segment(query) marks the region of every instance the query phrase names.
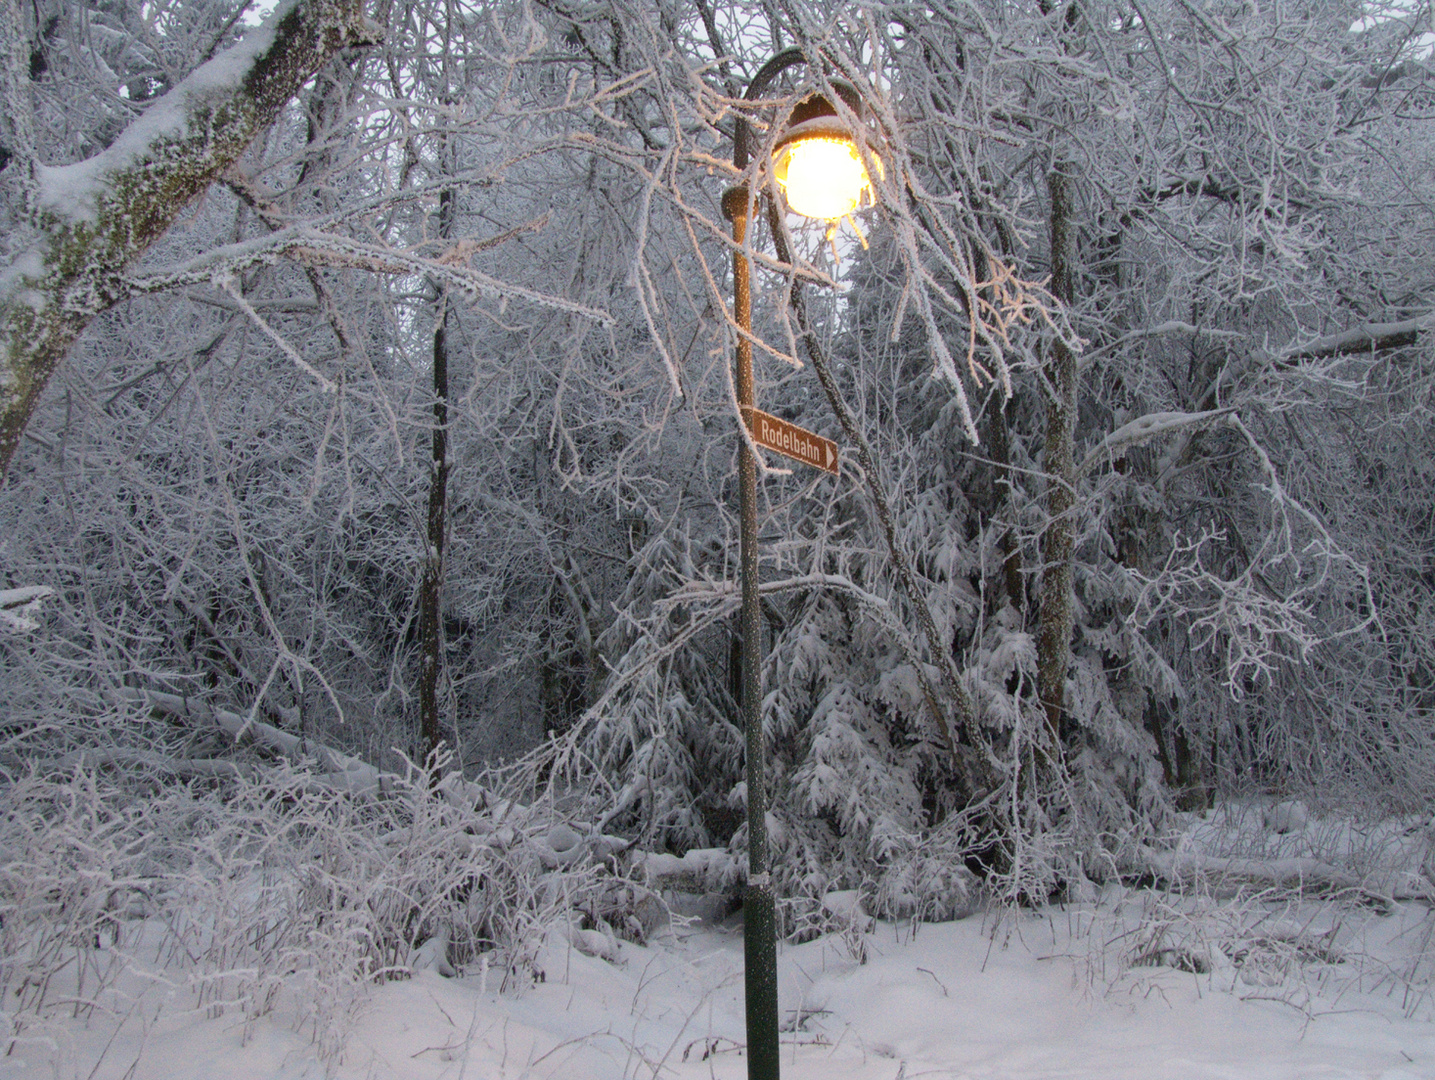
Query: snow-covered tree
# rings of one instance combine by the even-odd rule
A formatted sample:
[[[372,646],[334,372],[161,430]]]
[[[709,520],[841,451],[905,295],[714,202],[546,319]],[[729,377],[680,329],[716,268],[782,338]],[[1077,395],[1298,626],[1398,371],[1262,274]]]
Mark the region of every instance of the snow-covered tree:
[[[177,216],[262,134],[319,66],[339,49],[371,43],[379,33],[356,0],[305,0],[284,6],[264,27],[228,42],[243,6],[225,12],[199,11],[195,20],[162,18],[157,11],[122,5],[91,22],[86,10],[60,5],[55,13],[9,0],[5,5],[4,111],[5,263],[0,280],[0,471],[5,472],[39,397],[65,353],[97,314],[157,283],[132,279],[133,262],[157,242]],[[42,84],[63,79],[71,90],[93,90],[97,100],[85,130],[75,131],[73,118],[62,121],[53,147],[45,119],[68,112]],[[127,107],[168,88],[138,115],[126,118]],[[145,41],[139,30],[152,30],[155,40]]]
[[[1430,408],[1427,75],[1422,10],[1370,16],[1341,3],[1281,7],[1125,0],[1017,4],[475,3],[412,1],[369,12],[389,29],[381,45],[337,54],[249,148],[206,176],[203,199],[111,271],[119,284],[36,405],[6,482],[0,588],[54,588],[35,629],[1,643],[16,716],[82,715],[118,686],[186,695],[371,757],[455,738],[469,765],[549,736],[572,737],[612,785],[604,825],[669,848],[743,845],[738,643],[731,241],[720,208],[739,114],[753,126],[759,162],[794,99],[841,79],[857,89],[881,166],[871,208],[833,228],[767,213],[771,183],[750,172],[758,405],[840,442],[843,475],[831,480],[765,457],[761,478],[764,677],[779,885],[798,905],[836,886],[870,886],[885,911],[957,910],[968,856],[1017,896],[1119,869],[1177,806],[1201,807],[1216,786],[1335,784],[1409,802],[1431,786]],[[75,64],[121,88],[67,113],[5,161],[6,221],[38,222],[62,167],[132,144],[201,60],[233,37],[233,12],[180,3],[156,53],[58,49],[66,22],[13,13],[41,59],[11,49],[8,87],[58,116],[67,92],[46,65]],[[748,78],[786,45],[807,56],[757,105],[742,101]],[[33,257],[7,234],[14,283]],[[0,141],[23,147],[23,115]]]

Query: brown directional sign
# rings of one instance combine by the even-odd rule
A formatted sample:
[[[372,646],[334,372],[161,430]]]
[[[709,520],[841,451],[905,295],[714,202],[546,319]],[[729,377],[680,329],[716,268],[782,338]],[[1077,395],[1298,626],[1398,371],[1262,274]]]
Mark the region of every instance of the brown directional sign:
[[[839,474],[837,446],[834,442],[779,418],[753,408],[743,411],[747,414],[749,431],[755,443],[804,463],[824,470],[835,475]]]

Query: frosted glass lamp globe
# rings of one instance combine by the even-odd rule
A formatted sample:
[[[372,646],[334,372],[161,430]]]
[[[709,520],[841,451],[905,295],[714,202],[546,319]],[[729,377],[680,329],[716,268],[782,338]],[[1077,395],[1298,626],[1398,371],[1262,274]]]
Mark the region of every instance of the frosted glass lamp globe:
[[[791,209],[810,218],[833,220],[852,214],[862,203],[864,192],[870,200],[871,181],[855,146],[850,138],[823,134],[815,134],[784,141],[774,156],[774,177],[782,188]]]

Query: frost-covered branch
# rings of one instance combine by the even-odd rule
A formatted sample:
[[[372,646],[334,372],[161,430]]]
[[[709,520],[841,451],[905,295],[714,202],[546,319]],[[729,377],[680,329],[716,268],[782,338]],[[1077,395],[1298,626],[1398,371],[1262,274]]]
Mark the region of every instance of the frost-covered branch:
[[[38,628],[38,617],[44,600],[53,595],[53,589],[47,586],[29,586],[15,589],[0,590],[0,633],[15,633],[32,631]]]
[[[1343,550],[1317,515],[1290,495],[1267,451],[1234,411],[1227,411],[1225,421],[1243,437],[1265,480],[1260,488],[1269,501],[1270,524],[1258,542],[1251,545],[1238,572],[1227,574],[1212,566],[1205,550],[1227,537],[1213,530],[1190,540],[1175,539],[1163,568],[1151,577],[1132,570],[1141,587],[1134,608],[1135,622],[1144,626],[1161,613],[1182,615],[1198,649],[1222,643],[1227,688],[1238,697],[1259,678],[1271,679],[1279,656],[1288,648],[1305,661],[1315,648],[1378,625],[1379,615],[1366,567]],[[1360,616],[1354,624],[1338,631],[1324,619],[1319,605],[1342,577],[1354,594],[1352,608]]]
[[[1243,334],[1211,327],[1199,326],[1180,320],[1166,320],[1161,323],[1128,333],[1114,341],[1095,349],[1084,352],[1078,360],[1078,369],[1084,371],[1096,361],[1138,341],[1163,335],[1179,333],[1216,340],[1234,340],[1242,338]]]
[[[0,273],[0,474],[4,474],[41,392],[74,341],[94,317],[129,293],[122,276],[130,263],[158,240],[178,214],[247,148],[322,64],[339,49],[375,42],[383,32],[365,18],[360,0],[296,0],[225,52],[201,66],[156,102],[103,152],[75,165],[39,169],[39,186],[30,228],[33,238]]]
[[[494,278],[466,264],[472,254],[498,244],[527,229],[521,227],[489,239],[466,238],[432,257],[323,232],[306,226],[296,226],[259,238],[220,247],[157,273],[123,279],[124,285],[134,292],[159,292],[189,285],[225,281],[237,271],[273,263],[283,256],[292,256],[310,265],[355,269],[384,274],[426,274],[446,286],[467,295],[500,300],[515,299],[591,320],[601,325],[611,325],[614,319],[606,311]]]
[[[1281,358],[1286,361],[1327,358],[1348,355],[1367,354],[1414,345],[1435,321],[1435,314],[1428,313],[1419,317],[1398,322],[1365,324],[1339,333],[1323,336],[1287,351]]]
[[[1102,460],[1114,461],[1122,458],[1128,449],[1141,445],[1159,436],[1173,432],[1208,426],[1217,422],[1233,412],[1234,407],[1196,413],[1174,412],[1151,413],[1128,422],[1109,434],[1087,454],[1076,471],[1077,478],[1087,475]]]

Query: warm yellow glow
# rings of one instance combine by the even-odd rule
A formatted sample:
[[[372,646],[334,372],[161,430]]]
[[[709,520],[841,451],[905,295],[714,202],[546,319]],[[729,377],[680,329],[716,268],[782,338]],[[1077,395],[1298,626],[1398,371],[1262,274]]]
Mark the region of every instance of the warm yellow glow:
[[[823,136],[798,139],[779,150],[774,166],[775,177],[784,190],[791,209],[808,217],[833,220],[846,216],[859,208],[865,191],[870,197],[871,182],[853,143],[849,140]]]

